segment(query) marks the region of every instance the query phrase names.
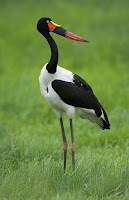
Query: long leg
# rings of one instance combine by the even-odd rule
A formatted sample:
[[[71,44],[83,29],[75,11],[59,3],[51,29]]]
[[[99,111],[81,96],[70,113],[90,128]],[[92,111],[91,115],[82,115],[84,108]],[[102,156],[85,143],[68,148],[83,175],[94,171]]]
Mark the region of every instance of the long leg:
[[[70,119],[70,123],[71,135],[72,144],[70,150],[71,148],[72,156],[72,162],[73,170],[75,170],[75,148],[74,137],[73,132],[72,119]]]
[[[60,118],[60,122],[62,133],[63,140],[63,144],[64,158],[64,174],[66,170],[66,163],[67,149],[68,146],[67,142],[64,129],[63,122],[62,118]]]

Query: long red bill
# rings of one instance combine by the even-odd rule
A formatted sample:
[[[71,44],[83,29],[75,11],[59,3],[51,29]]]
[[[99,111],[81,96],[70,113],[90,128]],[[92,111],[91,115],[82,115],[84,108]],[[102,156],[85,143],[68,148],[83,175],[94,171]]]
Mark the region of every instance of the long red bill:
[[[53,32],[60,35],[65,37],[69,39],[76,40],[74,41],[86,42],[90,42],[81,37],[76,35],[71,32],[68,31],[64,29],[59,25],[55,24],[54,22],[50,21],[48,24],[49,31],[52,32]]]
[[[74,34],[68,31],[65,32],[65,37],[69,39],[70,39],[82,42],[90,42],[86,40],[81,37]]]

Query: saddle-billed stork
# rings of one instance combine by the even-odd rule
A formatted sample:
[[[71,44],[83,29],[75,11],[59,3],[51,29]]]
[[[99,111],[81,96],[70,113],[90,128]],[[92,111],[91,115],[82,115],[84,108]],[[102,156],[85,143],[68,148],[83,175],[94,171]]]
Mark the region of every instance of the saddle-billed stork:
[[[37,28],[40,33],[46,38],[50,46],[51,50],[51,57],[49,63],[45,64],[41,71],[39,78],[39,82],[40,90],[42,95],[48,103],[55,111],[60,119],[60,123],[62,132],[63,139],[64,161],[64,173],[66,169],[66,162],[67,148],[68,146],[65,134],[62,118],[63,112],[66,112],[69,118],[70,122],[71,135],[72,143],[71,149],[72,155],[72,161],[73,169],[75,169],[75,157],[74,159],[75,145],[73,132],[72,119],[74,114],[78,114],[82,119],[87,119],[93,123],[98,124],[101,129],[110,129],[110,126],[107,115],[105,111],[94,94],[90,86],[79,76],[63,68],[58,65],[58,49],[56,44],[54,40],[48,32],[52,32],[73,40],[84,42],[88,42],[88,41],[64,29],[59,25],[55,23],[49,18],[44,17],[39,20],[37,24]]]

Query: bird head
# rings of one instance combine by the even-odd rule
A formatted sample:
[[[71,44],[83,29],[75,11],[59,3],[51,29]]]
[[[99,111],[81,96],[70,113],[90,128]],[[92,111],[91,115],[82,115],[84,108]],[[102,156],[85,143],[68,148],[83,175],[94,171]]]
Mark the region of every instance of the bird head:
[[[66,37],[66,38],[78,41],[85,42],[90,42],[86,40],[81,37],[74,34],[64,29],[59,25],[53,22],[50,18],[45,17],[43,18],[42,18],[38,21],[37,26],[38,31],[42,34],[44,35],[45,32],[53,32],[62,36]]]

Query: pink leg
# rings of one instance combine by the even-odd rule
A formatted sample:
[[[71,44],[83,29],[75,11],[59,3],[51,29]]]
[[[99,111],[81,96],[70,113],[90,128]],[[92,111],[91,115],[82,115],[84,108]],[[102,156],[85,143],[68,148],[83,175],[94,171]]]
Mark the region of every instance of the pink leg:
[[[63,148],[64,152],[67,151],[68,144],[66,143],[68,142],[64,142],[63,144]]]
[[[70,146],[71,152],[75,152],[75,143],[72,143],[71,148]]]

